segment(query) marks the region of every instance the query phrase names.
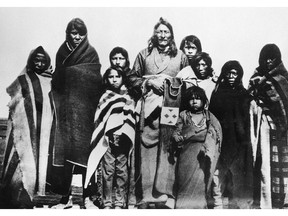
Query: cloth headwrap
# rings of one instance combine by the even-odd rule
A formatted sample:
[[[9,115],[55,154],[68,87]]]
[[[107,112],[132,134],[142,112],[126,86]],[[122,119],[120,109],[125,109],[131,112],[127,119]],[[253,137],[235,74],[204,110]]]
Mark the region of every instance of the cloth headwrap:
[[[43,70],[43,72],[48,69],[51,63],[51,60],[49,55],[44,49],[42,46],[38,46],[37,48],[31,51],[29,57],[27,61],[27,66],[29,69],[33,69],[34,66],[33,61],[37,54],[39,53],[44,55],[47,62],[46,66]]]

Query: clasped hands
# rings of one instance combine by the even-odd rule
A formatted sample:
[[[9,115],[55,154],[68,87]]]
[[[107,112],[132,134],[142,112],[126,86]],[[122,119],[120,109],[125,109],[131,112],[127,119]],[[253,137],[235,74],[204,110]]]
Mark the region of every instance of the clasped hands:
[[[153,78],[147,80],[147,86],[151,88],[153,89],[151,90],[153,90],[155,94],[162,95],[163,95],[164,91],[163,80],[161,79],[151,79]]]

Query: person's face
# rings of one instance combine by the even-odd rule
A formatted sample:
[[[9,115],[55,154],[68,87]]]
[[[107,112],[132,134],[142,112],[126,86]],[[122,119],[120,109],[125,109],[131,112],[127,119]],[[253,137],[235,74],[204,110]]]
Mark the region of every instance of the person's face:
[[[33,62],[34,71],[38,74],[39,74],[43,73],[46,67],[47,63],[47,61],[45,55],[41,53],[37,53],[32,62]]]
[[[196,46],[196,45],[191,42],[187,42],[186,44],[185,42],[185,45],[183,49],[184,53],[188,58],[188,59],[192,59],[192,57],[196,54],[198,50]]]
[[[207,77],[208,73],[207,68],[208,70],[208,65],[206,63],[202,58],[198,63],[196,67],[198,74],[200,78],[205,79]]]
[[[235,85],[235,82],[239,74],[238,73],[236,69],[231,69],[231,70],[226,72],[225,77],[227,83],[232,87],[236,86]]]
[[[268,57],[270,58],[267,58],[266,62],[266,66],[268,70],[271,70],[275,68],[276,66],[276,58]]]
[[[108,83],[110,87],[111,85],[111,88],[116,90],[119,89],[122,85],[123,81],[123,77],[119,74],[118,73],[117,71],[112,69],[108,75]]]
[[[126,58],[120,53],[118,53],[114,55],[111,59],[112,65],[115,66],[120,66],[118,67],[124,68],[126,65]]]
[[[86,36],[84,35],[80,35],[80,33],[78,32],[79,31],[73,28],[70,33],[70,34],[72,45],[74,48],[78,46],[84,38]]]
[[[156,31],[156,35],[158,40],[158,44],[160,47],[164,47],[168,46],[169,43],[171,39],[171,33],[167,26],[166,26],[162,24],[160,24]]]
[[[193,95],[189,101],[189,104],[191,111],[196,112],[203,110],[204,106],[203,101],[198,97],[194,95]]]

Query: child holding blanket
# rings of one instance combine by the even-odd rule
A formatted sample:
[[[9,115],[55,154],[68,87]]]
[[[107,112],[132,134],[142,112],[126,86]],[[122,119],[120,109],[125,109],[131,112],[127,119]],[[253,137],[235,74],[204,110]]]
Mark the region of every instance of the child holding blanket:
[[[111,209],[114,205],[116,210],[126,207],[126,197],[128,185],[128,174],[129,154],[131,151],[134,143],[135,131],[134,102],[127,93],[126,87],[124,85],[125,75],[123,71],[120,67],[109,67],[103,76],[103,79],[106,90],[102,96],[95,114],[95,129],[92,136],[91,146],[91,150],[88,161],[87,170],[87,174],[85,183],[85,187],[87,187],[93,174],[97,172],[97,167],[100,161],[102,162],[103,206],[106,209]],[[113,206],[112,199],[113,187],[116,187],[115,202]]]

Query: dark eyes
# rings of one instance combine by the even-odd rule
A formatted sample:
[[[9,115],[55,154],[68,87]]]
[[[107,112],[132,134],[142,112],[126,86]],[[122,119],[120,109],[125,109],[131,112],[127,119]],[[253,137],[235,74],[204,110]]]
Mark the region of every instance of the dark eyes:
[[[125,60],[125,58],[112,58],[112,60],[117,60],[117,59],[121,60]]]
[[[108,76],[109,79],[116,78],[120,78],[122,76],[118,75],[116,76]]]

